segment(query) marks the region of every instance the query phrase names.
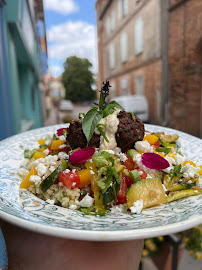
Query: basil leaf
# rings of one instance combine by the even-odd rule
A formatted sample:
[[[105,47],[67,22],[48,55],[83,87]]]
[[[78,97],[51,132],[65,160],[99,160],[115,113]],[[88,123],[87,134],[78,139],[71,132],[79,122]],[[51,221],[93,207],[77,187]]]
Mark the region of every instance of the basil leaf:
[[[111,186],[103,195],[103,204],[106,205],[110,203],[110,202],[114,200],[114,197],[113,192]]]
[[[97,110],[97,108],[92,108],[92,109],[88,111],[83,120],[82,127],[84,133],[87,140],[87,142],[89,142],[92,136],[95,129],[102,117],[102,112]]]
[[[112,171],[117,183],[120,184],[121,184],[121,181],[118,173],[115,167],[112,167]]]
[[[110,212],[110,210],[105,210],[104,208],[96,206],[93,206],[89,208],[80,208],[80,212],[81,210],[84,214],[94,216],[100,215],[98,216],[103,216]],[[96,210],[103,210],[100,212],[93,212],[91,211],[95,209]]]
[[[136,121],[136,119],[133,113],[134,112],[130,112],[134,121],[135,123]]]
[[[181,164],[179,165],[174,166],[174,169],[170,171],[172,172],[169,173],[169,175],[171,178],[171,179],[176,176],[180,176],[181,178],[182,174],[180,174],[180,173],[182,166]]]
[[[100,96],[99,105],[99,109],[102,110],[103,109],[104,101],[104,96],[103,91],[101,88]]]
[[[79,113],[79,117],[78,115],[79,119],[81,118],[84,118],[85,117],[85,113]]]
[[[168,148],[164,147],[165,148],[157,148],[156,151],[158,152],[162,152],[167,154],[170,153],[171,149],[172,148]]]
[[[121,108],[119,109],[124,110],[122,106],[115,101],[111,101],[105,108],[103,111],[103,116],[104,118],[112,113],[113,113],[115,107],[116,108]]]

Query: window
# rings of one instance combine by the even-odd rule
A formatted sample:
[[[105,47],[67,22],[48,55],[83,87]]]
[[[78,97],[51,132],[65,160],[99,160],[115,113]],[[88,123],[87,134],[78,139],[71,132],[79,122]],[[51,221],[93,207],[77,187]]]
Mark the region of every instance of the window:
[[[136,21],[135,28],[135,52],[136,54],[140,54],[143,50],[143,23],[142,18],[140,18]]]
[[[122,79],[121,82],[121,86],[122,94],[123,96],[127,96],[128,94],[128,80],[126,79]]]
[[[111,34],[109,33],[115,29],[115,14],[113,10],[112,13],[107,17],[106,26],[107,34]]]
[[[119,19],[123,19],[121,18],[128,13],[128,0],[119,0],[118,5],[119,15]]]
[[[139,95],[143,95],[143,80],[142,76],[137,76],[136,79],[136,94]]]
[[[110,69],[113,69],[115,66],[115,48],[114,44],[111,44],[109,50],[109,63]]]
[[[123,33],[121,36],[121,60],[122,62],[126,62],[127,60],[127,37],[126,33]]]
[[[112,99],[116,96],[116,92],[115,83],[113,82],[109,84],[111,85],[110,92],[110,99]]]

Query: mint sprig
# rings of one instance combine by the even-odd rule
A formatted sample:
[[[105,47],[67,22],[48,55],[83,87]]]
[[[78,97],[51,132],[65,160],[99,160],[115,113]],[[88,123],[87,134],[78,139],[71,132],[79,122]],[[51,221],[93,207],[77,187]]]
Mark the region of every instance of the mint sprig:
[[[112,87],[109,85],[109,81],[104,82],[106,83],[103,82],[103,86],[100,91],[100,97],[99,104],[94,107],[90,110],[87,113],[84,117],[82,124],[82,128],[84,133],[87,140],[87,142],[89,142],[97,126],[99,131],[100,127],[101,126],[98,126],[100,120],[113,113],[115,109],[115,108],[119,108],[122,110],[124,110],[121,105],[114,101],[111,101],[110,103],[106,105],[106,98],[109,94],[109,87]],[[101,135],[102,135],[107,142],[106,137],[107,136],[103,136],[103,129],[101,129],[102,133]]]

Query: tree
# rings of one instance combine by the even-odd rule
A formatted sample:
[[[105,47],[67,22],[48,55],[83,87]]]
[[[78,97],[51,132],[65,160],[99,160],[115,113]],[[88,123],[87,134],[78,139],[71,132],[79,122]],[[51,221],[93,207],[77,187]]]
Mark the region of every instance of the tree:
[[[95,91],[93,90],[91,86],[94,82],[93,74],[90,70],[90,66],[91,68],[92,66],[91,62],[88,59],[84,58],[80,58],[76,56],[72,56],[67,58],[64,64],[64,71],[62,75],[62,81],[64,85],[66,92],[66,99],[68,99],[74,102],[77,102],[82,101],[91,100],[95,99],[96,95]]]

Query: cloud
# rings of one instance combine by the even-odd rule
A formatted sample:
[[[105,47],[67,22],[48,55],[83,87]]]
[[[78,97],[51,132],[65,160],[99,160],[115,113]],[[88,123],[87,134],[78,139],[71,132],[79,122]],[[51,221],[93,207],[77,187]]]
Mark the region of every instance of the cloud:
[[[49,67],[49,71],[53,77],[56,77],[62,73],[62,67],[61,66],[51,65]]]
[[[46,10],[50,10],[54,11],[63,15],[66,15],[72,13],[77,12],[79,9],[78,5],[73,1],[75,0],[44,0],[44,5]]]
[[[96,26],[90,24],[86,22],[79,21],[75,22],[69,21],[59,25],[53,26],[47,31],[48,47],[48,54],[50,59],[57,61],[63,60],[63,63],[66,58],[70,56],[75,55],[82,58],[88,58],[93,65],[92,71],[95,73],[97,72],[97,43]]]

